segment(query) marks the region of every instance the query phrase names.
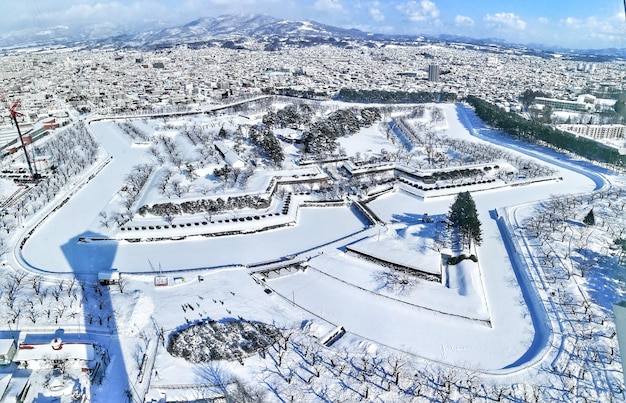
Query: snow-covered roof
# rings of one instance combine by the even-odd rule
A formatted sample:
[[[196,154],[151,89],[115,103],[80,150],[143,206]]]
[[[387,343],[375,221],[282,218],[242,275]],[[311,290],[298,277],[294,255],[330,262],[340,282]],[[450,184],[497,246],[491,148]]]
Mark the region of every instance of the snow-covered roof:
[[[31,372],[30,370],[18,370],[10,374],[4,374],[0,375],[0,397],[2,397],[2,402],[7,403],[20,402],[24,401],[19,398],[24,390],[28,386]]]
[[[48,360],[72,360],[92,361],[95,356],[93,345],[89,343],[73,343],[60,343],[57,349],[53,348],[53,343],[39,344],[29,344],[21,343],[13,360],[15,361]]]
[[[4,396],[6,392],[12,377],[12,374],[8,373],[9,374],[0,374],[0,397]]]
[[[284,138],[286,138],[294,140],[298,140],[302,139],[303,135],[303,131],[287,128],[283,129],[280,129],[276,131],[276,133]]]
[[[220,141],[215,141],[214,144],[215,146],[223,156],[226,163],[231,166],[236,168],[240,168],[245,165],[244,161],[238,156],[238,154],[231,149],[222,142]]]
[[[119,281],[120,279],[120,273],[116,270],[112,270],[110,271],[102,271],[98,273],[98,280],[101,281]]]

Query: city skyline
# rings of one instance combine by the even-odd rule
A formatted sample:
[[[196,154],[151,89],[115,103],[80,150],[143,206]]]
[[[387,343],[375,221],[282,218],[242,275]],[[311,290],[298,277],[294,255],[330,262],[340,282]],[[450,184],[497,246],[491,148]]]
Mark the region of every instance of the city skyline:
[[[125,30],[153,28],[157,29],[183,24],[198,18],[234,13],[260,13],[286,19],[315,21],[344,28],[355,28],[368,32],[390,34],[434,35],[447,34],[479,38],[497,38],[513,43],[533,43],[570,48],[626,48],[626,26],[623,3],[619,0],[599,0],[592,2],[577,0],[544,1],[532,0],[521,2],[488,0],[477,2],[430,0],[391,1],[352,0],[227,0],[124,0],[108,1],[82,0],[78,1],[62,0],[49,1],[28,0],[12,6],[11,17],[0,22],[0,31],[4,37],[29,29],[41,33],[60,28],[74,31],[88,27],[96,35],[101,32],[102,37],[121,29]]]

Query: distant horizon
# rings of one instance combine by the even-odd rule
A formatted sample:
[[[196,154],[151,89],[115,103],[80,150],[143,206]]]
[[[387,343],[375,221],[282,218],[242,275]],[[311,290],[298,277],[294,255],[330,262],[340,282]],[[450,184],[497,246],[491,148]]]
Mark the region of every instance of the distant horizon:
[[[103,34],[134,30],[158,29],[185,24],[202,17],[215,17],[226,14],[264,14],[281,19],[298,20],[310,20],[345,29],[355,28],[368,33],[396,35],[425,35],[429,36],[448,35],[467,37],[479,40],[496,39],[515,44],[532,44],[569,49],[589,49],[626,48],[626,21],[623,0],[597,0],[592,2],[581,0],[558,0],[547,2],[540,0],[529,0],[522,2],[487,0],[469,2],[460,0],[219,0],[50,0],[29,0],[24,2],[12,4],[11,18],[0,21],[0,38],[8,38],[23,32],[43,33],[55,30],[74,32],[87,30]]]

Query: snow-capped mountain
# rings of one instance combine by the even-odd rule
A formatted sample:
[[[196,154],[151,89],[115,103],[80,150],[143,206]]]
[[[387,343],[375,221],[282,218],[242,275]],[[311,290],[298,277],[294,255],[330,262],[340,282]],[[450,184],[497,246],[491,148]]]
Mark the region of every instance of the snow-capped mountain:
[[[0,33],[0,48],[23,48],[45,46],[89,46],[119,43],[123,40],[130,40],[151,34],[164,28],[163,23],[158,21],[147,21],[142,24],[131,27],[121,24],[106,22],[94,24],[70,26],[60,25],[45,28],[35,27],[27,27],[20,30]]]
[[[146,38],[148,43],[159,43],[174,42],[181,43],[208,40],[208,39],[223,38],[229,36],[238,36],[236,37],[250,36],[253,31],[261,27],[273,24],[280,20],[269,16],[252,14],[246,15],[239,14],[237,15],[224,15],[217,17],[203,17],[181,26],[172,27],[160,30],[153,35]]]
[[[151,48],[156,47],[167,47],[182,44],[214,43],[219,45],[225,41],[236,41],[251,40],[270,43],[278,39],[285,41],[306,42],[323,40],[362,39],[369,35],[356,29],[343,29],[311,21],[299,21],[283,20],[266,15],[254,14],[230,14],[216,17],[203,17],[183,25],[164,28],[162,22],[146,22],[141,26],[134,29],[120,25],[104,24],[100,26],[66,27],[56,27],[43,31],[27,30],[16,32],[0,34],[0,47],[19,47],[55,45],[98,47],[102,46]]]
[[[238,14],[234,15],[224,15],[217,17],[203,17],[182,26],[164,29],[145,39],[145,46],[156,45],[175,44],[216,40],[249,38],[260,40],[271,38],[291,39],[316,38],[349,38],[356,39],[365,37],[367,33],[354,29],[344,29],[331,26],[312,21],[295,21],[278,19],[267,15],[251,14]]]

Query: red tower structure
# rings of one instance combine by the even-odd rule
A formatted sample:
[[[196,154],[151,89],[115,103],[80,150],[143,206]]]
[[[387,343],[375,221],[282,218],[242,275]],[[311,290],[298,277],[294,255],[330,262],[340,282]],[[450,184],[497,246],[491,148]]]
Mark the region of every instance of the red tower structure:
[[[32,180],[36,180],[39,179],[39,175],[34,169],[28,154],[22,135],[19,125],[17,117],[24,115],[16,110],[22,99],[19,99],[12,104],[9,103],[4,95],[0,95],[5,106],[9,111],[11,120],[15,124],[20,142],[25,155],[30,175]]]

